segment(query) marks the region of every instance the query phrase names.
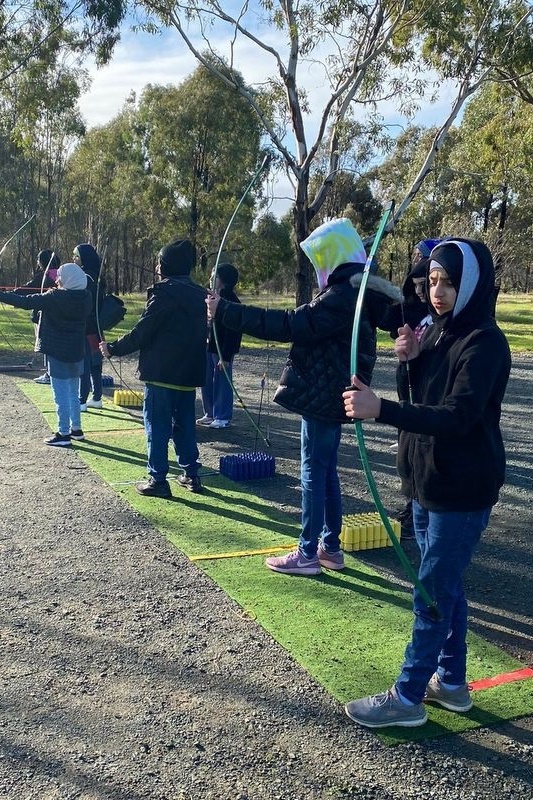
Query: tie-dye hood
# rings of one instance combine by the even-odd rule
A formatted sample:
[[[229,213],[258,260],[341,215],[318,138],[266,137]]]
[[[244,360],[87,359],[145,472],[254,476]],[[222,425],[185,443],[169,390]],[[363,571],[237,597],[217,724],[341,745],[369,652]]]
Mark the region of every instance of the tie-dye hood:
[[[313,265],[316,273],[318,285],[320,290],[324,289],[331,274],[338,265],[346,263],[365,263],[367,257],[362,240],[350,220],[346,218],[339,218],[324,223],[314,230],[305,240],[301,242],[300,246]]]

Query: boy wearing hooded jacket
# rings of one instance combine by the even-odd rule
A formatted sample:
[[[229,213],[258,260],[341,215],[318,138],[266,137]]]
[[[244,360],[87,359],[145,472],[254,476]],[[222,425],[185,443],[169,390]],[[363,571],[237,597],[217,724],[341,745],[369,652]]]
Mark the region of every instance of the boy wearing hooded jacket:
[[[356,301],[366,258],[363,243],[349,219],[335,219],[320,226],[300,245],[314,266],[320,290],[312,302],[290,311],[264,309],[233,303],[211,294],[207,299],[209,316],[228,328],[262,339],[293,343],[273,401],[302,416],[301,441],[302,529],[297,549],[285,556],[268,558],[265,565],[274,571],[288,574],[318,575],[323,567],[336,570],[344,569],[344,559],[340,544],[342,517],[341,491],[337,471],[337,457],[342,425],[348,421],[344,412],[342,394],[350,377],[351,338]],[[376,358],[376,328],[380,327],[390,303],[400,299],[399,290],[387,281],[375,275],[369,275],[360,331],[360,374],[369,383]]]
[[[202,487],[198,472],[198,450],[196,440],[195,413],[195,390],[205,382],[207,325],[205,304],[206,290],[191,281],[190,273],[195,261],[194,247],[189,240],[177,240],[161,249],[156,268],[160,281],[148,289],[148,298],[144,312],[133,329],[115,342],[100,342],[100,350],[105,357],[120,356],[139,351],[138,371],[140,379],[145,382],[143,411],[148,454],[148,482],[137,485],[137,491],[144,496],[167,498],[172,496],[167,477],[169,468],[168,455],[168,443],[172,439],[178,463],[185,473],[177,479],[181,486],[195,493],[202,493]]]
[[[431,251],[427,269],[428,300],[434,321],[419,342],[409,326],[401,328],[394,348],[400,360],[399,372],[400,402],[382,399],[354,375],[355,391],[346,391],[344,397],[347,416],[360,419],[372,418],[400,429],[398,464],[403,493],[412,500],[415,533],[421,556],[419,579],[436,604],[440,618],[435,620],[415,587],[412,640],[407,647],[401,672],[390,691],[347,703],[345,712],[357,723],[374,729],[393,725],[413,727],[426,723],[427,715],[422,701],[434,702],[453,712],[465,713],[473,706],[466,681],[467,606],[462,577],[488,521],[505,476],[505,454],[500,426],[501,407],[512,363],[507,341],[492,316],[494,269],[491,253],[481,241],[457,238],[444,241]],[[409,402],[409,379],[413,401]]]
[[[90,243],[80,243],[74,248],[73,259],[83,270],[87,277],[87,287],[91,293],[92,301],[92,308],[86,324],[86,337],[84,371],[80,380],[79,395],[80,406],[82,411],[87,411],[88,408],[102,408],[102,366],[103,360],[99,349],[100,335],[98,324],[98,315],[102,306],[106,291],[104,279],[100,277],[101,265],[101,259],[95,248]],[[92,399],[88,398],[92,387]]]

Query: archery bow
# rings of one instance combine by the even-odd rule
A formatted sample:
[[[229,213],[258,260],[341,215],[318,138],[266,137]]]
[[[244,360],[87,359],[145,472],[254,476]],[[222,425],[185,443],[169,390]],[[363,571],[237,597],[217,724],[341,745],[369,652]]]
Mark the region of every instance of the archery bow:
[[[390,540],[398,557],[408,576],[416,587],[420,595],[427,606],[432,617],[436,619],[440,619],[440,614],[435,602],[430,596],[422,584],[402,549],[393,529],[382,502],[370,465],[361,420],[355,420],[354,424],[362,467],[374,503]],[[364,297],[372,263],[385,231],[388,222],[393,212],[395,202],[391,202],[384,212],[370,251],[366,261],[357,299],[352,332],[350,367],[352,375],[357,375],[359,333]]]
[[[18,235],[31,221],[35,218],[36,214],[34,214],[24,222],[8,239],[4,244],[0,250],[0,262],[5,251],[8,246]],[[10,348],[13,352],[17,352],[16,348],[13,346],[2,331],[2,336]],[[11,326],[15,327],[9,316],[8,318]]]
[[[224,245],[230,229],[237,214],[241,206],[252,187],[261,173],[270,162],[271,156],[268,152],[262,162],[254,174],[238,203],[231,217],[223,235],[217,254],[213,270],[211,284],[211,291],[215,292],[216,279],[216,275]],[[270,441],[255,421],[241,397],[225,365],[220,346],[217,333],[215,320],[213,318],[212,323],[213,335],[222,370],[230,386],[235,397],[239,402],[241,406],[254,428],[257,434],[259,434],[268,447],[270,447]]]

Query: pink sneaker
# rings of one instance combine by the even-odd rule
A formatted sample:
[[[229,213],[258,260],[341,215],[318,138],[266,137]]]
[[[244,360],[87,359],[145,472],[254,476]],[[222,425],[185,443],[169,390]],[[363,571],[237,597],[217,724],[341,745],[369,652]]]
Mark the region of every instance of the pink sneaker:
[[[268,568],[274,571],[287,574],[304,575],[308,576],[313,575],[317,575],[321,573],[321,567],[317,556],[308,559],[297,549],[281,557],[270,557],[266,559],[265,563]]]
[[[328,569],[341,571],[345,567],[343,550],[341,550],[331,553],[327,552],[324,548],[321,541],[318,546],[317,556],[321,566]]]

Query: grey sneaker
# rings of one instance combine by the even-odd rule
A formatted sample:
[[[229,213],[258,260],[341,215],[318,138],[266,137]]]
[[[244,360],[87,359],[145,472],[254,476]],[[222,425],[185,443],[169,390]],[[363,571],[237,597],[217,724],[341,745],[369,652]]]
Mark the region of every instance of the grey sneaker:
[[[345,567],[343,550],[341,550],[331,553],[327,552],[323,546],[323,545],[320,541],[318,548],[317,555],[321,566],[327,569],[336,570],[341,570]]]
[[[384,693],[352,701],[345,705],[346,714],[355,722],[368,728],[382,728],[390,726],[411,727],[421,726],[427,722],[427,714],[423,703],[411,706],[406,705],[399,699],[395,686]]]
[[[470,710],[473,704],[467,683],[452,690],[443,687],[437,674],[435,673],[430,680],[426,689],[424,700],[430,702],[436,703],[448,710],[460,713],[464,713]]]
[[[317,555],[310,559],[307,558],[297,549],[283,556],[275,557],[270,557],[265,560],[266,566],[270,569],[277,572],[288,574],[311,576],[321,574],[321,567]]]

